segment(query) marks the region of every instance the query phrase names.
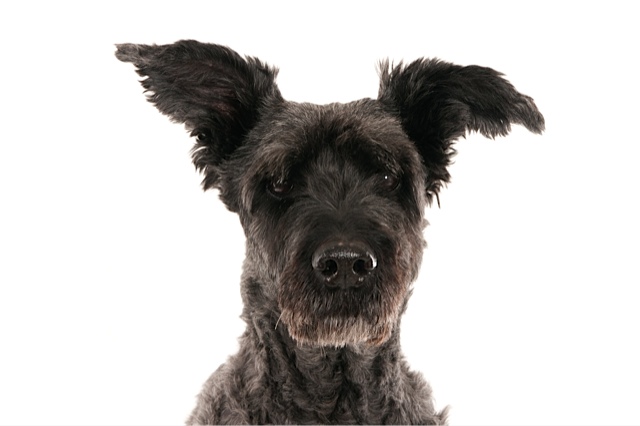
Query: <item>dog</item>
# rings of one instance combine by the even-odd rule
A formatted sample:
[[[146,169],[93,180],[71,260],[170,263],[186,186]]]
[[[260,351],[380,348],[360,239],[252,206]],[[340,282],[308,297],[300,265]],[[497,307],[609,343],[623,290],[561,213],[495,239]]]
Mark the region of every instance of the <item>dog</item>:
[[[407,64],[379,63],[380,85],[377,99],[363,99],[343,104],[316,105],[283,100],[276,83],[277,69],[253,57],[243,57],[227,47],[187,40],[168,45],[117,44],[117,59],[135,64],[150,102],[175,122],[184,124],[195,141],[191,159],[203,176],[203,189],[216,188],[227,209],[238,214],[246,236],[246,257],[241,280],[242,318],[248,327],[240,339],[240,350],[207,379],[187,424],[296,423],[445,424],[448,410],[436,411],[430,388],[420,374],[410,370],[401,352],[399,325],[420,267],[423,250],[424,211],[451,177],[447,169],[455,152],[453,142],[473,130],[491,138],[509,134],[511,124],[520,124],[536,134],[544,130],[544,119],[531,98],[521,94],[495,70],[477,66],[459,66],[436,59],[419,59]]]

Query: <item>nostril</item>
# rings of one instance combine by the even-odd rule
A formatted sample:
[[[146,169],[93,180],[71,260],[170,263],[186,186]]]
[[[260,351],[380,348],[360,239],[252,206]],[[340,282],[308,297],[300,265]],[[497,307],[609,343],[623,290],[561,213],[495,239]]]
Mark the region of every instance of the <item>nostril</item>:
[[[376,265],[375,260],[370,255],[365,258],[360,258],[356,260],[353,264],[353,271],[355,274],[363,276],[366,275],[375,269]]]
[[[321,271],[320,271],[323,276],[327,278],[330,278],[336,275],[338,271],[338,265],[336,261],[332,259],[327,259],[324,263],[324,264]]]
[[[364,275],[368,273],[366,268],[365,265],[365,261],[362,259],[357,259],[353,266],[353,272],[358,275]]]

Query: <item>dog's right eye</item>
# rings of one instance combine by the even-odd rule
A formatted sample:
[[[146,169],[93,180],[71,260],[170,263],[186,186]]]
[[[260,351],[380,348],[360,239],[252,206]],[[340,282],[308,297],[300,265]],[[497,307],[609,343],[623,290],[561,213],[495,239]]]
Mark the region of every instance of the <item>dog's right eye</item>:
[[[270,194],[277,198],[281,199],[285,197],[290,194],[294,187],[293,183],[287,180],[275,180],[267,183],[267,189]]]
[[[211,137],[212,136],[210,131],[206,130],[200,130],[195,134],[196,138],[196,140],[200,143],[205,143],[210,141]]]

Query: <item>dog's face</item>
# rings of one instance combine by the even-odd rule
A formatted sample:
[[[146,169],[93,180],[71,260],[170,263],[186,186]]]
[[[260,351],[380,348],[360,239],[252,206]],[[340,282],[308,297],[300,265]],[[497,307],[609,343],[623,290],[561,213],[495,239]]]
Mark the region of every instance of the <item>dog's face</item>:
[[[500,74],[487,68],[457,66],[434,60],[418,60],[406,66],[382,64],[379,97],[345,104],[318,105],[293,103],[283,100],[275,83],[276,71],[253,58],[244,59],[228,48],[185,40],[168,46],[119,45],[117,58],[136,64],[152,101],[160,111],[186,126],[197,139],[192,158],[204,175],[203,187],[220,189],[220,196],[230,210],[238,213],[247,237],[247,253],[243,294],[246,304],[276,313],[293,338],[300,343],[333,346],[362,343],[376,345],[386,341],[397,324],[420,266],[423,248],[424,208],[447,181],[453,141],[470,129],[492,137],[508,133],[511,122],[522,124],[534,132],[541,132],[545,122],[531,99],[518,93]]]
[[[221,187],[234,187],[234,197],[252,254],[246,262],[254,262],[260,276],[270,278],[262,283],[261,291],[269,300],[276,300],[281,314],[281,322],[299,343],[339,346],[364,342],[374,345],[387,339],[397,321],[412,282],[417,274],[424,245],[422,235],[425,200],[425,170],[415,145],[408,139],[398,120],[383,110],[375,101],[367,100],[348,104],[320,106],[305,104],[286,103],[269,111],[247,136],[246,143],[224,168]]]

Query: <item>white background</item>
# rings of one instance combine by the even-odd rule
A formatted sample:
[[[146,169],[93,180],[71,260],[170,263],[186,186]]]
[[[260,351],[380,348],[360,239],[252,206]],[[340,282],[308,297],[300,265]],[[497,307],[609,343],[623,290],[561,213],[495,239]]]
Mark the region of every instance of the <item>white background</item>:
[[[191,2],[1,2],[0,8],[0,424],[176,424],[185,420],[206,377],[237,348],[236,338],[241,334],[239,283],[244,239],[236,216],[226,211],[214,192],[203,193],[188,156],[191,143],[182,127],[171,123],[145,100],[132,65],[115,60],[113,43],[169,43],[186,37],[223,44],[281,67],[278,83],[286,99],[322,103],[377,96],[376,61],[386,57],[409,60],[435,56],[455,63],[486,65],[503,72],[520,91],[533,97],[546,118],[547,131],[540,137],[516,126],[510,136],[491,141],[473,134],[459,143],[452,183],[440,196],[442,208],[429,208],[428,249],[403,326],[403,346],[410,363],[431,381],[439,408],[451,404],[453,424],[640,424],[639,261],[639,153],[638,15],[635,2],[437,2],[291,3]]]

